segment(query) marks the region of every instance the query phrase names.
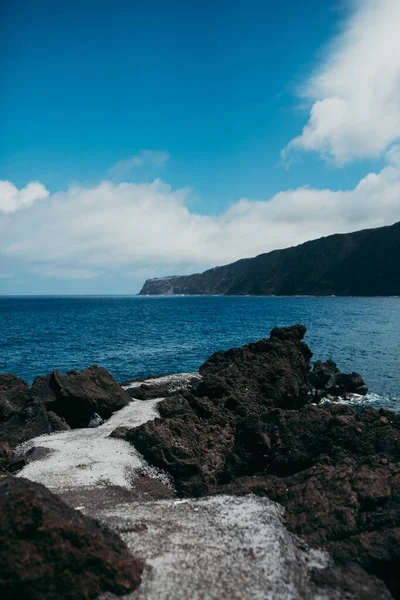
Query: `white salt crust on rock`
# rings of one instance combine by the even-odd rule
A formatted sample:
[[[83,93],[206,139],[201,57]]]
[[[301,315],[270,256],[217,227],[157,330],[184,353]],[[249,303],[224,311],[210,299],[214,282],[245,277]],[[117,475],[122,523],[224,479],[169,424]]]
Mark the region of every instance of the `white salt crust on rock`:
[[[238,497],[226,496],[216,496],[201,499],[167,500],[155,502],[122,504],[113,508],[102,511],[97,515],[100,520],[117,531],[130,548],[146,562],[140,587],[134,592],[126,596],[126,600],[338,600],[344,596],[333,590],[317,591],[310,579],[310,570],[324,568],[330,564],[330,557],[323,551],[309,549],[285,528],[281,521],[283,507],[267,499],[253,496]],[[102,600],[115,598],[108,594],[103,596]]]

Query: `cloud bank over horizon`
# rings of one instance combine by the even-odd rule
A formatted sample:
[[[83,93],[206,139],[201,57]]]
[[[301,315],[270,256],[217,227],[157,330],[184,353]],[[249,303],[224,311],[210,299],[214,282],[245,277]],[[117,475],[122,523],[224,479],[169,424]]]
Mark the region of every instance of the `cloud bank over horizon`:
[[[353,189],[338,191],[305,187],[283,191],[266,200],[239,199],[221,214],[214,216],[199,214],[190,209],[192,192],[189,188],[175,189],[158,179],[149,184],[102,182],[92,187],[73,186],[66,191],[50,194],[40,183],[30,184],[5,198],[14,198],[13,211],[9,201],[0,203],[4,215],[0,221],[0,251],[2,258],[22,262],[27,270],[37,277],[53,277],[69,279],[92,279],[100,277],[112,277],[117,271],[123,276],[138,278],[190,272],[228,263],[238,259],[297,244],[326,235],[391,224],[400,219],[400,147],[394,145],[387,154],[387,164],[380,172],[367,174]],[[9,182],[0,182],[0,191],[17,189]]]
[[[344,23],[342,31],[327,46],[323,60],[299,91],[299,96],[312,102],[309,119],[301,134],[293,139],[282,152],[283,159],[289,161],[293,154],[300,151],[315,151],[338,166],[360,159],[380,157],[391,144],[400,138],[400,46],[399,42],[400,4],[399,0],[352,0],[354,10]]]

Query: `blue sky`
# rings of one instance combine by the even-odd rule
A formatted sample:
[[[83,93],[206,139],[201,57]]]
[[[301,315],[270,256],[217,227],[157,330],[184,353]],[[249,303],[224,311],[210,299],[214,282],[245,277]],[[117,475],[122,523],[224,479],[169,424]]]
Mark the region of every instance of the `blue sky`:
[[[333,232],[380,225],[400,219],[397,195],[397,142],[400,135],[399,71],[400,58],[392,25],[400,26],[397,0],[308,1],[282,0],[279,4],[265,1],[201,2],[165,2],[45,0],[6,2],[0,8],[0,73],[2,90],[0,106],[0,229],[5,234],[0,249],[0,293],[136,293],[145,277],[190,272]],[[369,178],[365,213],[358,186],[372,173],[379,177],[380,187]],[[387,190],[389,177],[390,194],[378,211],[381,189]],[[366,43],[376,58],[363,62]],[[326,219],[314,217],[326,208]],[[349,193],[354,209],[348,212]]]

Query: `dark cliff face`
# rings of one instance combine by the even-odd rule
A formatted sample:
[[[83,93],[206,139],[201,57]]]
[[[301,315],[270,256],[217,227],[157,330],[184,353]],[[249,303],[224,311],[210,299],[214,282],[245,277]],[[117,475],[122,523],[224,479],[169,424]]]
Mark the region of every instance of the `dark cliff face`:
[[[207,270],[203,273],[186,276],[147,280],[139,294],[144,295],[162,295],[171,294],[200,295],[333,295],[400,295],[400,222],[391,226],[345,234],[338,234],[305,243],[301,245],[281,250],[277,250],[249,259],[243,259],[228,265]]]

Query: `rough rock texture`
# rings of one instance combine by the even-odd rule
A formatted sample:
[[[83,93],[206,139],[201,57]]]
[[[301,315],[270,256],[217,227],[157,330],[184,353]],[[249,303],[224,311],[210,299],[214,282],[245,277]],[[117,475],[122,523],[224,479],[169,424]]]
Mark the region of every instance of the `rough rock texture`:
[[[15,472],[21,469],[25,464],[25,457],[17,457],[10,446],[7,442],[0,442],[0,475],[6,474],[11,472]]]
[[[88,426],[96,413],[103,419],[109,418],[113,412],[120,409],[129,403],[130,397],[115,380],[104,368],[94,365],[80,372],[72,371],[64,375],[56,370],[47,376],[39,376],[34,380],[31,390],[32,394],[46,405],[47,410],[53,412],[66,421],[69,426],[73,428]]]
[[[0,442],[6,442],[13,448],[19,444],[27,440],[40,435],[51,432],[48,414],[43,403],[38,400],[30,399],[21,411],[16,412],[9,418],[0,425]]]
[[[51,430],[52,434],[53,432],[62,431],[67,431],[71,429],[71,427],[67,424],[65,420],[57,415],[57,414],[51,411],[48,411],[48,417]]]
[[[341,404],[319,407],[311,403],[327,393],[351,393],[364,389],[364,382],[358,374],[345,375],[340,373],[333,362],[318,363],[311,376],[309,370],[310,349],[301,341],[306,328],[295,327],[272,330],[270,339],[213,355],[200,369],[203,379],[192,392],[169,398],[159,404],[161,418],[122,433],[151,463],[171,473],[180,496],[197,496],[213,493],[253,493],[267,496],[286,506],[286,521],[291,530],[306,537],[311,544],[325,547],[331,552],[340,568],[335,575],[326,572],[327,580],[338,579],[347,591],[356,593],[350,582],[370,581],[360,598],[400,598],[400,580],[397,576],[400,566],[400,414],[369,408],[359,411]]]
[[[65,599],[84,600],[94,598],[104,591],[122,594],[129,592],[139,585],[142,566],[128,551],[121,539],[113,532],[70,508],[42,485],[23,479],[8,477],[0,480],[0,595],[5,600],[60,600]]]
[[[327,396],[344,396],[348,394],[354,394],[365,395],[368,390],[367,386],[361,375],[355,372],[348,374],[343,373],[338,369],[336,363],[330,359],[325,362],[317,361],[316,362],[309,376],[309,384],[311,385],[314,398],[317,401]]]
[[[203,378],[195,393],[198,397],[227,398],[229,404],[234,404],[235,413],[240,403],[241,412],[254,413],[266,407],[277,407],[294,408],[299,407],[308,401],[308,375],[312,353],[307,345],[302,340],[307,328],[303,325],[296,325],[286,328],[276,328],[271,331],[271,337],[239,348],[216,352],[198,369]]]
[[[51,427],[47,413],[43,405],[39,402],[33,400],[28,384],[22,379],[10,374],[0,374],[0,472],[14,472],[23,466],[24,461],[14,455],[13,448],[20,443],[37,436],[51,431]]]
[[[154,420],[127,432],[126,439],[134,444],[153,464],[166,470],[173,476],[178,490],[182,495],[201,495],[215,485],[224,469],[224,464],[234,445],[236,425],[249,415],[257,415],[275,406],[291,408],[300,406],[308,401],[308,376],[311,351],[301,339],[307,329],[301,324],[282,330],[275,329],[270,338],[243,347],[216,353],[199,369],[203,378],[192,393],[168,398],[159,405],[160,416],[168,418]],[[281,339],[284,334],[287,338]]]
[[[105,369],[93,366],[81,372],[70,372],[64,375],[56,371],[45,377],[37,377],[30,389],[24,380],[11,374],[0,374],[0,472],[14,472],[23,465],[20,458],[13,456],[13,449],[18,445],[28,440],[44,434],[68,430],[72,427],[85,427],[100,423],[114,412],[130,402],[130,397]]]
[[[272,410],[256,428],[248,428],[242,435],[228,460],[223,478],[231,483],[219,488],[219,492],[263,494],[286,506],[286,522],[290,530],[305,537],[313,545],[326,548],[344,570],[353,562],[384,581],[394,598],[400,598],[400,581],[398,574],[400,565],[400,416],[389,411],[367,408],[359,413],[347,406],[340,405],[327,408],[308,406],[299,411]],[[270,448],[266,449],[264,440],[267,435],[270,441]]]
[[[30,398],[29,387],[26,381],[12,374],[0,374],[0,422],[3,422],[21,410]]]
[[[313,400],[314,389],[310,390],[309,379],[311,351],[302,339],[307,329],[302,324],[286,328],[274,328],[270,338],[238,348],[217,352],[200,367],[201,381],[189,391],[169,398],[158,405],[161,419],[146,423],[140,427],[126,432],[125,439],[131,442],[154,464],[170,473],[174,478],[179,493],[186,495],[202,495],[218,484],[226,469],[225,463],[236,445],[240,447],[242,438],[248,428],[257,430],[259,419],[272,408],[292,409],[301,407]],[[256,467],[255,454],[250,453],[251,470]],[[258,451],[263,455],[267,451],[261,445]],[[267,448],[269,443],[267,435],[264,442]]]

